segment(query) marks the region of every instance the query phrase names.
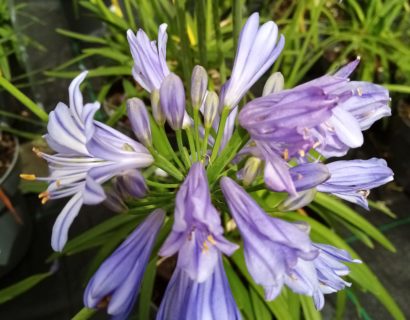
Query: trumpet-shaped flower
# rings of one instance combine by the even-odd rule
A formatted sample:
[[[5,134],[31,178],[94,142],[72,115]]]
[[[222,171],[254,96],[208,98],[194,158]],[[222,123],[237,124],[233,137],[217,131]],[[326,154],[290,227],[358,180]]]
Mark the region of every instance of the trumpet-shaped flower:
[[[308,235],[305,231],[306,226],[299,224],[294,224],[278,219],[267,216],[251,197],[238,185],[234,181],[227,177],[221,178],[221,188],[229,207],[231,213],[241,233],[244,243],[244,248],[246,264],[249,271],[255,282],[264,287],[266,299],[271,300],[275,298],[280,291],[284,283],[286,275],[292,268],[296,266],[299,260],[311,261],[317,257],[318,251],[312,244]]]
[[[233,253],[239,246],[227,241],[223,236],[223,230],[219,213],[212,204],[205,170],[201,163],[194,163],[191,168],[184,182],[181,186],[176,196],[176,202],[174,216],[174,222],[172,230],[159,252],[160,256],[170,256],[178,252],[178,267],[182,269],[192,279],[198,282],[204,282],[213,272],[217,263],[220,251],[229,255]]]
[[[221,96],[222,107],[226,107],[231,108],[235,107],[246,93],[259,78],[270,68],[281,52],[284,46],[284,37],[280,36],[279,41],[277,41],[278,33],[277,25],[272,21],[267,22],[259,27],[259,13],[254,13],[249,17],[240,34],[238,42],[238,46],[232,71],[231,78],[224,84],[223,93]]]
[[[329,180],[317,186],[317,190],[323,192],[330,193],[343,199],[357,204],[368,210],[368,204],[366,199],[370,192],[370,189],[378,187],[393,180],[393,171],[387,166],[386,161],[382,159],[373,158],[366,160],[359,160],[337,161],[327,164],[328,169],[331,175]]]
[[[164,210],[158,209],[151,213],[105,261],[101,265],[89,282],[84,294],[84,303],[87,308],[97,308],[101,303],[108,302],[107,313],[115,317],[113,319],[126,319],[132,308],[135,302],[147,264],[151,254],[152,248],[165,216]]]
[[[167,26],[166,24],[161,24],[158,33],[158,42],[151,41],[143,30],[140,29],[135,35],[131,30],[127,30],[127,38],[130,46],[130,50],[134,61],[134,65],[132,72],[134,78],[143,88],[149,92],[151,92],[155,89],[159,89],[163,80],[170,72],[166,63],[166,46],[168,37],[166,32]]]
[[[46,191],[40,194],[43,203],[50,199],[54,199],[72,196],[58,217],[53,228],[52,239],[52,246],[54,250],[61,251],[66,243],[68,235],[68,230],[83,204],[96,204],[102,202],[105,198],[105,194],[101,184],[107,181],[116,175],[120,175],[125,171],[149,166],[153,161],[152,156],[144,146],[112,128],[102,123],[93,120],[93,115],[99,107],[98,103],[82,105],[83,101],[79,86],[87,74],[84,72],[74,79],[69,89],[70,103],[70,109],[60,102],[55,110],[51,112],[46,139],[58,154],[51,155],[35,150],[37,154],[48,162],[51,176],[44,178],[38,178],[32,175],[22,175],[23,178],[49,181],[49,185]]]
[[[159,309],[156,319],[161,320],[175,319],[186,320],[194,319],[199,320],[210,320],[215,319],[238,320],[242,318],[231,292],[223,267],[221,254],[218,254],[215,268],[212,274],[203,282],[198,282],[190,278],[183,269],[177,267],[169,283]]]

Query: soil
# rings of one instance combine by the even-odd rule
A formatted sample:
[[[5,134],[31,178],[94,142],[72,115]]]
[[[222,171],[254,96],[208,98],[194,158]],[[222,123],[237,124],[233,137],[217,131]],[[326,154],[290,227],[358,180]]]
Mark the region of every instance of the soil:
[[[15,150],[16,144],[15,146],[15,141],[12,135],[9,134],[4,132],[0,132],[0,177],[4,175],[11,163],[13,159],[13,157]]]

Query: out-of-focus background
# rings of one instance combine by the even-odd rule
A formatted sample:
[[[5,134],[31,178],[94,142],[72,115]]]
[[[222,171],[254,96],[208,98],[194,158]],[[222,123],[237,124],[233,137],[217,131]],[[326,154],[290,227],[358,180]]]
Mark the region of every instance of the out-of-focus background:
[[[190,71],[196,63],[207,67],[217,86],[228,77],[236,46],[231,36],[239,34],[234,23],[235,19],[245,20],[252,12],[259,11],[262,21],[274,20],[286,38],[286,47],[271,71],[282,71],[288,88],[336,69],[357,56],[361,56],[361,63],[352,78],[382,84],[391,91],[392,117],[382,120],[365,133],[365,147],[350,152],[347,157],[366,159],[374,156],[386,159],[395,174],[395,181],[370,195],[372,211],[368,212],[355,208],[390,239],[397,252],[387,250],[371,240],[356,228],[349,226],[338,231],[377,275],[405,315],[410,316],[410,64],[410,3],[404,0],[350,0],[336,1],[314,0],[250,0],[246,1],[202,0],[197,1],[139,0],[0,0],[0,291],[24,279],[30,278],[18,288],[22,292],[31,287],[27,292],[17,295],[18,290],[10,291],[9,296],[0,294],[0,319],[11,320],[36,319],[46,320],[69,319],[81,309],[84,285],[99,261],[100,248],[60,256],[52,256],[50,237],[52,226],[65,201],[56,201],[42,205],[36,196],[45,186],[29,182],[21,182],[18,175],[21,171],[47,175],[47,165],[32,153],[32,146],[42,145],[41,136],[46,130],[46,115],[61,101],[68,101],[67,90],[70,80],[81,70],[90,70],[83,92],[87,101],[100,100],[104,110],[96,117],[120,128],[127,125],[124,119],[126,98],[134,96],[148,98],[142,89],[136,86],[131,76],[132,61],[125,35],[126,30],[142,28],[155,39],[158,25],[163,22],[169,23],[168,62],[172,69],[190,80]],[[343,296],[331,297],[322,313],[323,319],[391,319],[393,315],[371,294],[354,286]],[[83,208],[69,235],[73,238],[114,214],[102,206]],[[166,280],[157,277],[153,300],[159,299]],[[175,16],[183,13],[184,28],[175,24]],[[343,299],[347,300],[343,315],[335,311]],[[257,84],[252,91],[255,96],[260,96],[262,85]],[[197,9],[206,12],[206,20],[197,14]],[[105,319],[105,315],[99,312],[94,319]]]

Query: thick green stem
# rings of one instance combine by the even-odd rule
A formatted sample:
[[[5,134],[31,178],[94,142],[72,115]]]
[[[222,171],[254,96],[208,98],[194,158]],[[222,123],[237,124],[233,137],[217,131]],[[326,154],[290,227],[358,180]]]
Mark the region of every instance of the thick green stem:
[[[155,161],[154,164],[155,165],[168,173],[179,181],[183,180],[184,176],[175,166],[164,157],[151,147],[150,146],[149,150],[154,158]]]
[[[227,119],[231,110],[227,107],[224,107],[223,111],[222,112],[215,142],[212,150],[212,154],[210,159],[210,163],[212,163],[216,158],[218,154],[221,142],[222,142],[223,135]]]
[[[199,115],[199,109],[195,107],[194,107],[193,111],[194,125],[194,134],[196,149],[198,153],[198,157],[200,157],[200,152],[201,148],[200,146],[199,127],[200,122]]]

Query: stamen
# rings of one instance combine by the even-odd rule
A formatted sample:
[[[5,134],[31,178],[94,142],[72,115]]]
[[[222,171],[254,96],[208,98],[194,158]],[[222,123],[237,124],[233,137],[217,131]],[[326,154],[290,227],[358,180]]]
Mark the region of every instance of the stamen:
[[[203,243],[202,250],[203,253],[208,251],[209,249],[208,245],[207,244],[206,239]]]
[[[56,186],[59,187],[61,186],[61,180],[57,179],[59,180],[56,180]]]
[[[301,150],[298,151],[298,152],[301,157],[305,157],[305,151],[301,149]]]
[[[207,239],[209,243],[213,244],[211,245],[216,245],[216,242],[212,235],[210,235],[212,234],[208,235]]]
[[[318,141],[314,143],[312,147],[314,149],[321,145],[321,143],[322,142]]]
[[[363,95],[363,92],[361,88],[359,87],[358,86],[357,91],[358,95],[361,96]]]
[[[39,157],[43,156],[42,155],[42,153],[41,150],[40,152],[38,148],[34,147],[33,146],[32,151]]]
[[[124,143],[122,147],[123,150],[126,151],[135,152],[135,150],[132,146],[127,143]]]
[[[44,205],[47,201],[48,203],[49,198],[47,195],[46,197],[44,197],[41,201],[42,205]]]
[[[283,156],[284,160],[287,160],[285,161],[289,160],[289,150],[286,148],[283,152]]]
[[[36,180],[36,175],[32,174],[20,174],[19,176],[21,177],[19,178],[30,181]]]
[[[370,190],[360,190],[358,191],[357,191],[360,195],[366,198],[369,196],[370,192]]]

